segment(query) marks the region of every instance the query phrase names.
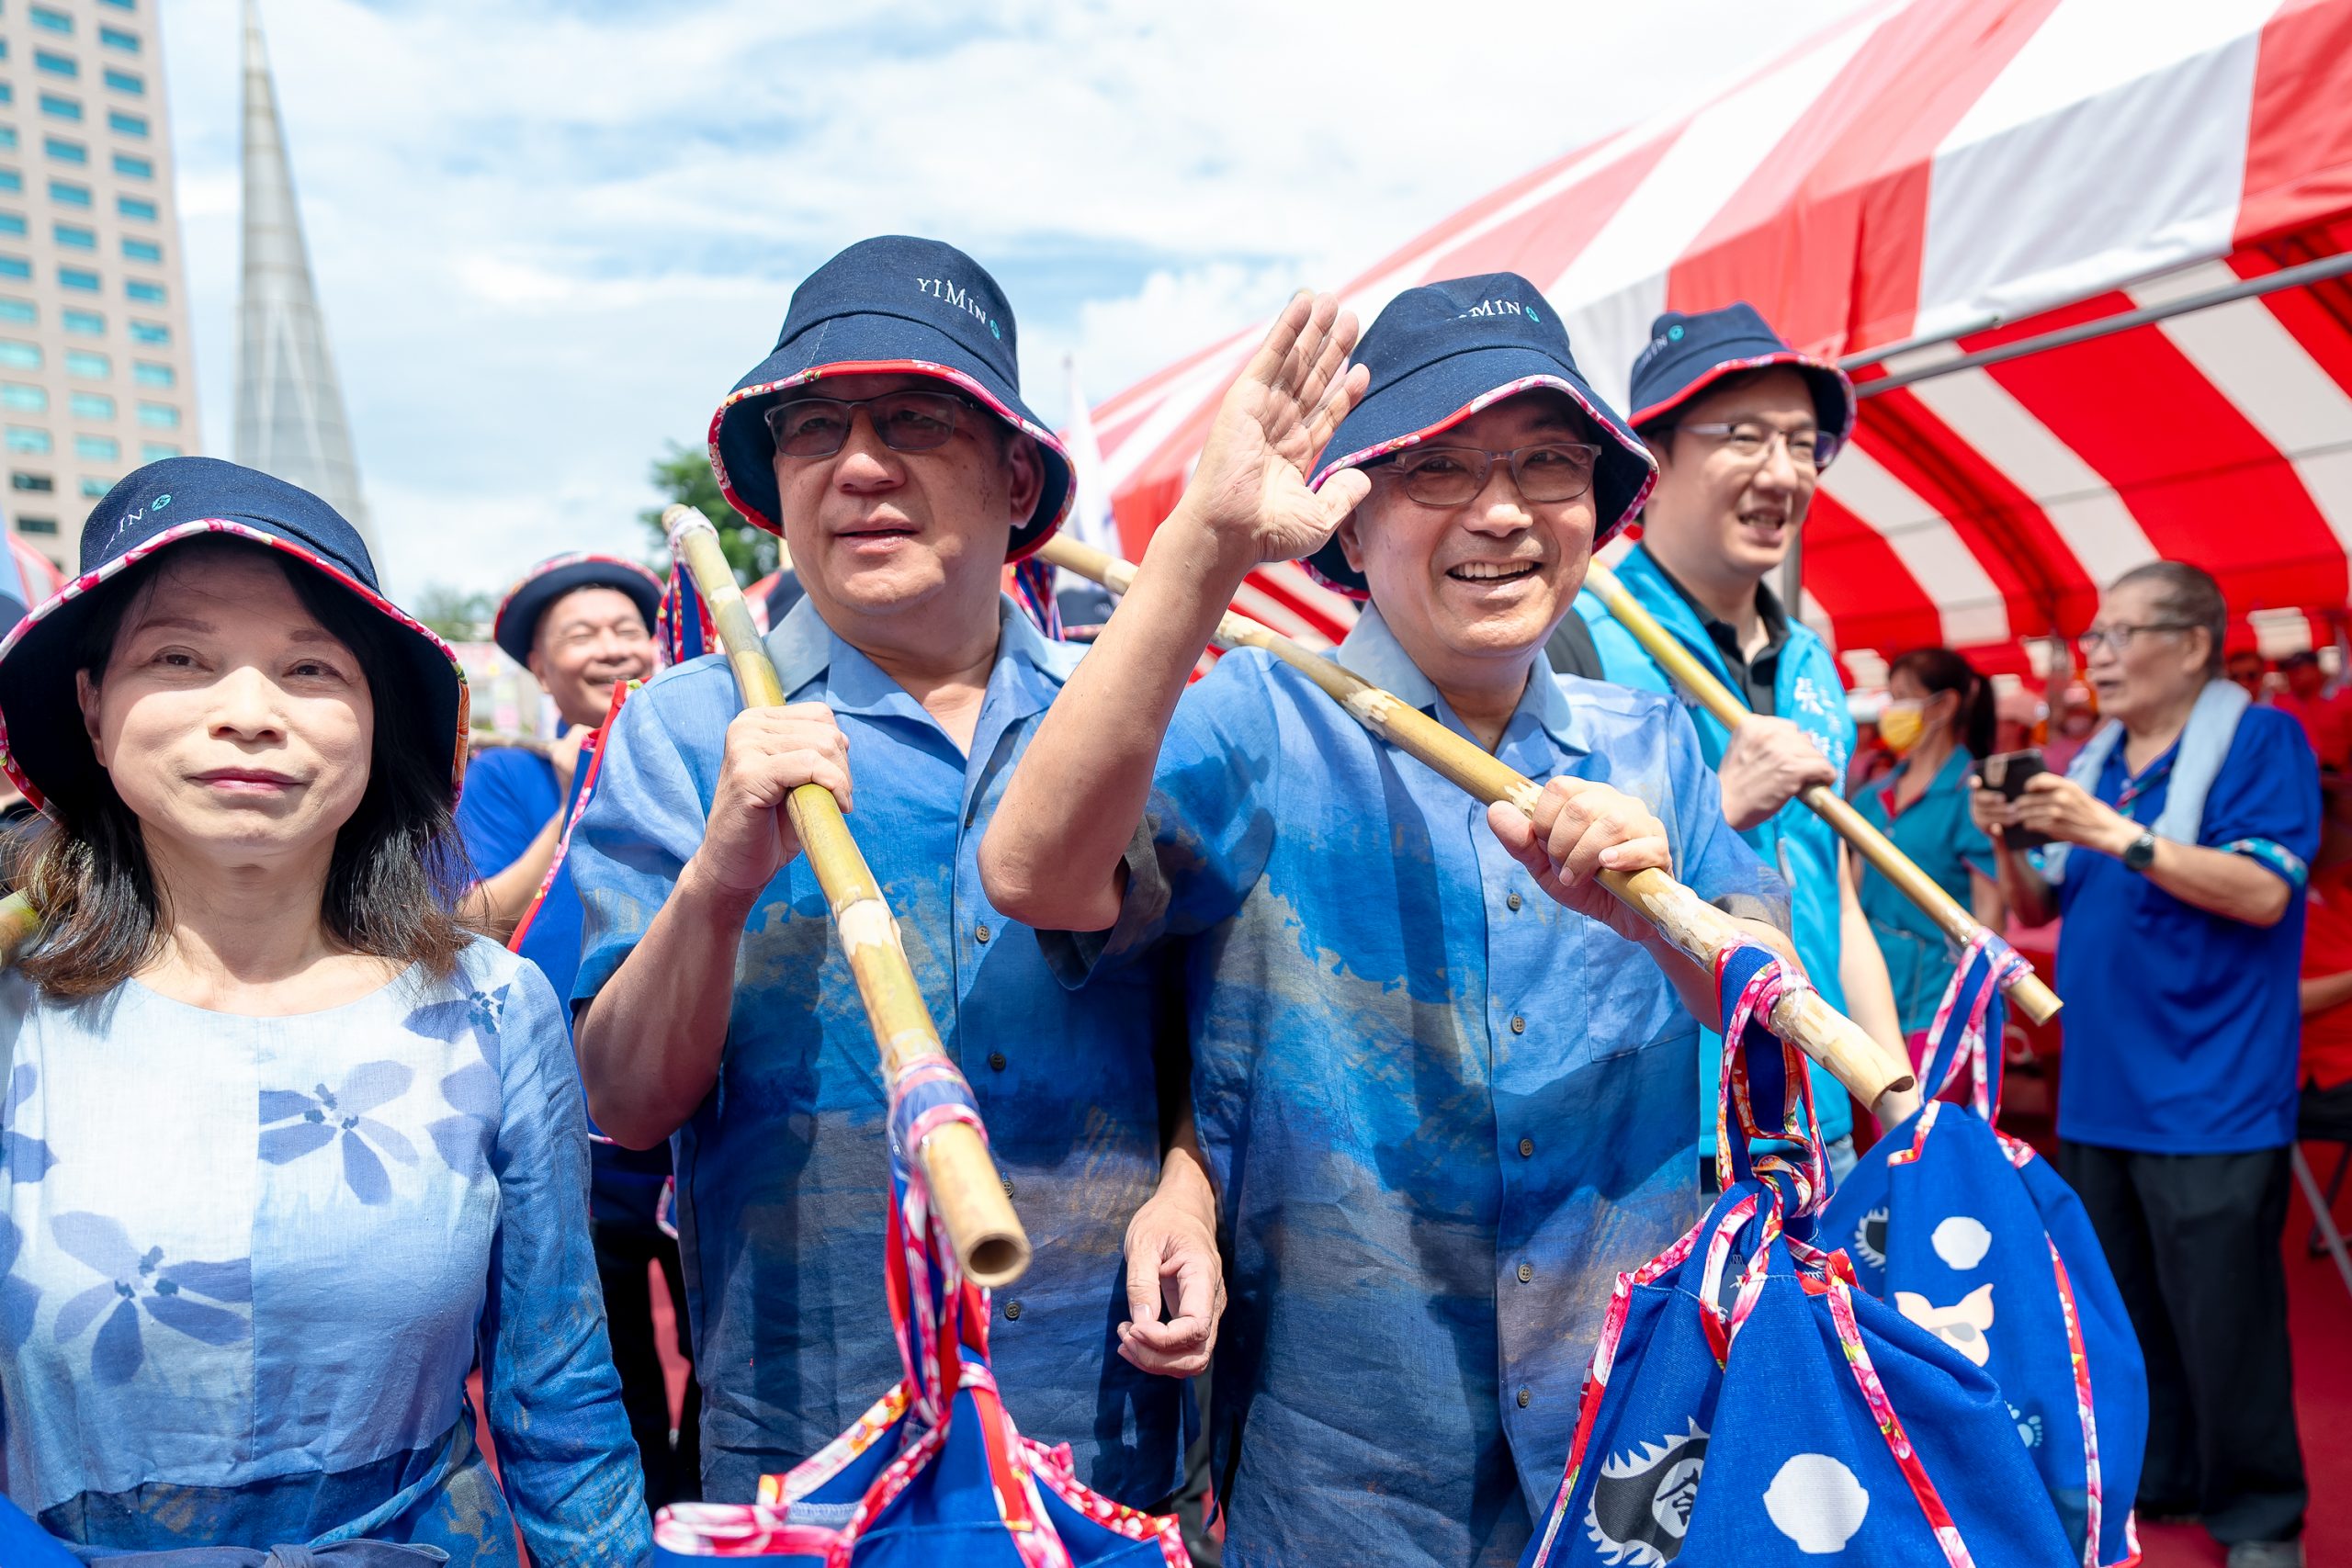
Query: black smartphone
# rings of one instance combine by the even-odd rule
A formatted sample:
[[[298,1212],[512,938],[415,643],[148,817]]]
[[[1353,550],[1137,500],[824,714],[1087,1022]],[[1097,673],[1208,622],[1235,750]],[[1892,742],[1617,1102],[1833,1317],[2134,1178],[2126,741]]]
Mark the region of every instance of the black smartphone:
[[[1987,786],[2000,792],[2011,803],[2020,798],[2030,779],[2049,771],[2039,748],[2030,748],[2012,752],[1991,754],[1981,761],[1978,772]],[[2011,849],[2022,851],[2041,847],[2052,841],[2047,835],[2013,826],[2005,832],[2005,840]]]

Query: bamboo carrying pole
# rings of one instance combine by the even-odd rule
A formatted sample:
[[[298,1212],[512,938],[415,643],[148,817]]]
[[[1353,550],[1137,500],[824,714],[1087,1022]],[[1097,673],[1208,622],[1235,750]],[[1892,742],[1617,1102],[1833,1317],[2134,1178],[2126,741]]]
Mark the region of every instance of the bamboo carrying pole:
[[[1541,786],[1402,700],[1272,631],[1231,612],[1216,626],[1213,640],[1221,648],[1250,647],[1263,650],[1300,671],[1372,731],[1485,802],[1507,801],[1532,814]],[[1915,1078],[1867,1034],[1808,987],[1782,998],[1771,1015],[1773,1029],[1830,1071],[1860,1102],[1877,1111],[1883,1098],[1911,1090]],[[1599,878],[1611,892],[1650,922],[1679,950],[1711,970],[1723,951],[1744,940],[1734,921],[1662,870],[1627,874],[1602,870]],[[1039,552],[1040,558],[1124,594],[1133,582],[1136,567],[1062,535],[1052,538]]]
[[[1951,941],[1963,946],[1985,929],[1876,827],[1828,785],[1814,784],[1802,789],[1797,798],[1824,819],[1877,871],[1939,926]],[[1585,581],[1612,615],[1679,685],[1727,729],[1735,727],[1750,713],[1714,674],[1639,603],[1606,566],[1596,560],[1589,565]],[[2030,968],[2018,972],[2005,987],[2013,1004],[2035,1023],[2049,1021],[2063,1005],[2060,998]]]
[[[885,1078],[894,1086],[911,1066],[945,1054],[899,942],[896,922],[830,791],[807,784],[792,791],[786,804],[804,852],[827,898],[882,1056]],[[1000,1286],[1017,1279],[1028,1267],[1032,1249],[979,1132],[967,1122],[949,1122],[936,1128],[910,1153],[922,1166],[933,1202],[967,1276],[982,1285]],[[662,519],[673,553],[688,565],[712,617],[746,706],[782,706],[786,696],[711,525],[696,510],[684,504],[668,507]]]

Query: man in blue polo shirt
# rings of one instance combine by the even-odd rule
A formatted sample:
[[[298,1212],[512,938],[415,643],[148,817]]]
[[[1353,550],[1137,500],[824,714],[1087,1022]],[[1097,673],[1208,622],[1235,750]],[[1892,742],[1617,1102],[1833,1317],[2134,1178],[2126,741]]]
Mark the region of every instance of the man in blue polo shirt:
[[[1571,604],[1595,543],[1628,520],[1652,477],[1647,455],[1578,373],[1555,311],[1523,277],[1497,275],[1440,282],[1399,295],[1363,338],[1361,368],[1325,400],[1349,337],[1331,301],[1295,301],[1222,408],[1183,502],[1154,536],[1136,581],[1038,734],[999,811],[981,863],[1002,907],[1076,934],[1050,939],[1083,994],[1173,953],[1183,960],[1200,1134],[1221,1195],[1233,1293],[1215,1364],[1211,1420],[1228,1565],[1512,1564],[1556,1490],[1613,1278],[1666,1247],[1694,1221],[1696,1010],[1713,1011],[1709,979],[1598,886],[1597,867],[1663,866],[1778,943],[1779,882],[1726,826],[1691,725],[1664,698],[1549,673],[1538,654]],[[1311,551],[1317,573],[1370,604],[1335,657],[1546,786],[1534,816],[1486,806],[1379,740],[1291,667],[1245,649],[1186,688],[1195,652],[1249,569]]]
[[[511,745],[487,748],[472,761],[458,822],[478,880],[467,897],[467,911],[486,928],[504,934],[530,917],[515,951],[540,967],[561,997],[570,995],[581,951],[582,906],[567,865],[548,881],[581,783],[576,767],[584,739],[605,721],[616,689],[651,675],[658,657],[651,631],[662,594],[661,581],[640,565],[611,556],[575,552],[539,562],[503,599],[493,624],[492,640],[539,681],[566,728],[544,752]],[[677,1315],[679,1352],[691,1361],[678,1246],[658,1223],[658,1209],[670,1169],[667,1148],[631,1151],[599,1138],[592,1146],[591,1222],[614,1356],[651,1508],[698,1495],[698,1388],[690,1376],[674,1447],[666,1372],[658,1353],[649,1265],[662,1269]]]
[[[2222,674],[2226,602],[2211,576],[2187,563],[2155,562],[2127,572],[2107,590],[2084,643],[2087,676],[2106,719],[2065,773],[2037,776],[2017,803],[1977,790],[1976,819],[1992,833],[2001,885],[2021,921],[2036,926],[2063,914],[2055,983],[2068,1001],[2057,1120],[2061,1169],[2093,1221],[2140,1339],[2148,1375],[2150,1426],[2138,1505],[2146,1517],[2195,1516],[2227,1550],[2230,1568],[2298,1568],[2307,1487],[2297,1433],[2281,1245],[2298,1111],[2299,980],[2307,867],[2321,838],[2318,761],[2291,715],[2257,705]],[[2013,851],[2006,834],[2021,827],[2056,840],[2040,852]]]
[[[1633,424],[1658,463],[1658,481],[1642,514],[1643,536],[1615,570],[1627,590],[1751,710],[1734,731],[1686,699],[1709,763],[1720,773],[1726,819],[1791,886],[1797,951],[1815,987],[1900,1059],[1905,1052],[1886,967],[1858,902],[1851,867],[1835,831],[1794,796],[1812,783],[1839,789],[1857,738],[1835,661],[1822,639],[1792,616],[1768,584],[1795,540],[1821,474],[1855,420],[1850,382],[1836,366],[1796,354],[1744,302],[1710,312],[1661,314],[1632,372]],[[1589,592],[1576,606],[1593,635],[1602,679],[1635,689],[1678,695],[1665,671]],[[1849,1169],[1854,1159],[1849,1097],[1825,1070],[1815,1068],[1816,1100],[1835,1172]],[[1709,1032],[1700,1077],[1702,1103],[1713,1106],[1720,1041]],[[1712,1151],[1702,1170],[1712,1179]]]
[[[766,638],[791,706],[744,712],[722,659],[696,659],[664,673],[623,707],[571,852],[586,914],[576,1037],[591,1110],[606,1133],[636,1147],[673,1136],[679,1221],[702,1384],[706,1495],[735,1502],[832,1440],[901,1376],[881,1280],[888,1190],[886,1100],[870,1025],[781,802],[799,782],[832,787],[883,889],[944,1046],[968,1079],[1035,1255],[1027,1275],[995,1296],[994,1367],[1023,1432],[1073,1448],[1079,1478],[1105,1495],[1147,1508],[1168,1500],[1179,1483],[1181,1380],[1204,1364],[1218,1292],[1213,1208],[1197,1163],[1168,1147],[1156,1053],[1159,983],[1148,973],[1076,997],[1054,980],[1031,933],[989,907],[974,862],[981,830],[1022,750],[1080,652],[1044,640],[999,589],[1002,564],[1034,550],[1062,521],[1072,485],[1069,460],[1019,400],[1012,312],[992,278],[966,254],[933,241],[891,237],[850,246],[796,290],[777,347],[719,405],[710,440],[720,487],[740,513],[786,537],[804,593]]]

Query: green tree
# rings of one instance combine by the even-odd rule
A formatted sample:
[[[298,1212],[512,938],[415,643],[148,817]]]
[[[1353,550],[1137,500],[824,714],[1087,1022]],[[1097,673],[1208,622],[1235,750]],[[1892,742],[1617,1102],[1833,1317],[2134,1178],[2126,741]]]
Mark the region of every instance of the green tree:
[[[705,452],[671,442],[666,454],[651,462],[650,475],[653,486],[666,497],[662,506],[640,512],[640,519],[666,559],[667,539],[661,515],[668,505],[682,503],[695,507],[714,525],[730,566],[746,586],[775,570],[779,562],[778,538],[743,519],[723,498]]]
[[[424,588],[412,611],[417,620],[447,640],[461,642],[486,640],[495,611],[491,595],[484,591],[466,592],[446,584],[433,583]]]

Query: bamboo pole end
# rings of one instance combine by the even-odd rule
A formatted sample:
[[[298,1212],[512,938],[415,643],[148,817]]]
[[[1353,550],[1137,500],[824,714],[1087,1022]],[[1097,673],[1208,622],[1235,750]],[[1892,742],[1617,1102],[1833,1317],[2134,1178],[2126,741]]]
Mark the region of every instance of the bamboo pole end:
[[[2011,1004],[2030,1021],[2037,1024],[2048,1023],[2064,1007],[2063,999],[2036,974],[2029,970],[2008,987],[2007,996]]]
[[[1011,1283],[1027,1270],[1033,1250],[978,1129],[964,1122],[950,1122],[934,1129],[916,1151],[928,1180],[933,1206],[967,1277],[990,1289]]]

